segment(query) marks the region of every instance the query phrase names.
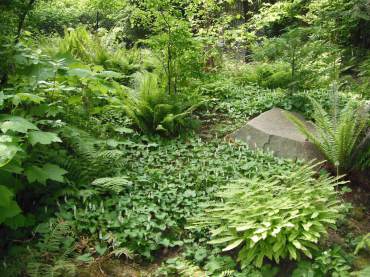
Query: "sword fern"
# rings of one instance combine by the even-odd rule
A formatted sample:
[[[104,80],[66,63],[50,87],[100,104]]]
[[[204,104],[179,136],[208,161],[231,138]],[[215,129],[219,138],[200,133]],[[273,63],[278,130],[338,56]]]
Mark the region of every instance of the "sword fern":
[[[362,106],[357,104],[352,101],[348,102],[346,106],[337,112],[330,113],[324,110],[320,103],[310,97],[314,108],[314,113],[313,115],[315,130],[314,132],[308,129],[303,122],[292,114],[285,114],[310,141],[316,145],[330,163],[335,166],[338,172],[348,172],[354,167],[359,147],[365,143],[361,141],[368,123],[368,113],[365,112]],[[333,110],[339,110],[337,108]]]

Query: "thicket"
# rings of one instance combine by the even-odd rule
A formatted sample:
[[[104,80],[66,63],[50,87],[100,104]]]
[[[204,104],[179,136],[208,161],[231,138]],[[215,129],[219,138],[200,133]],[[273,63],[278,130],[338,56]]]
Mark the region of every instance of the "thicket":
[[[343,199],[347,177],[329,175],[368,176],[370,162],[369,115],[369,36],[370,8],[366,0],[250,1],[111,0],[107,1],[18,0],[0,2],[0,219],[0,276],[78,276],[85,269],[92,269],[110,259],[120,259],[149,263],[171,251],[180,252],[177,256],[164,262],[153,276],[274,276],[279,273],[294,276],[353,276],[366,276],[366,265],[359,266],[352,261],[368,254],[368,237],[361,232],[349,232],[345,239],[350,241],[339,246],[327,240],[325,235],[343,227],[354,213]],[[250,150],[244,143],[228,141],[222,138],[255,116],[273,107],[300,112],[316,124],[319,133],[309,133],[296,118],[291,118],[326,156],[330,164],[318,172],[304,162],[278,159],[267,153]],[[360,190],[362,178],[347,184]],[[292,266],[289,272],[279,265],[290,261]]]

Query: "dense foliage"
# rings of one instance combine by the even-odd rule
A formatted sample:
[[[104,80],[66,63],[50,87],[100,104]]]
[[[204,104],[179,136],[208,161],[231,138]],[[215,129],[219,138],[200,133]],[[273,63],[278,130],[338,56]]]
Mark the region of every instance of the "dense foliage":
[[[311,248],[315,248],[321,233],[326,232],[326,225],[334,224],[340,214],[341,206],[337,200],[335,188],[338,184],[338,180],[321,177],[316,181],[313,177],[312,168],[306,166],[298,169],[294,172],[286,175],[273,176],[264,180],[258,178],[242,180],[222,188],[215,196],[222,197],[222,201],[217,200],[205,209],[205,213],[199,218],[194,220],[193,226],[203,226],[210,227],[212,239],[208,243],[224,245],[223,251],[230,251],[240,246],[238,257],[242,268],[254,263],[261,268],[265,257],[278,263],[282,258],[299,259],[302,253],[312,259]]]
[[[366,0],[255,0],[28,0],[0,1],[0,183],[0,276],[115,276],[109,267],[110,261],[124,261],[119,270],[134,262],[149,268],[143,276],[316,276],[366,276],[369,240],[367,200],[361,201],[369,184],[370,152],[369,113],[370,48],[369,39],[370,6]],[[317,133],[307,131],[299,120],[291,118],[327,158],[322,167],[308,165],[303,161],[284,160],[262,151],[253,151],[246,145],[227,136],[250,119],[274,107],[299,112],[315,123]],[[344,185],[355,188],[349,195]],[[356,208],[351,210],[348,198]]]

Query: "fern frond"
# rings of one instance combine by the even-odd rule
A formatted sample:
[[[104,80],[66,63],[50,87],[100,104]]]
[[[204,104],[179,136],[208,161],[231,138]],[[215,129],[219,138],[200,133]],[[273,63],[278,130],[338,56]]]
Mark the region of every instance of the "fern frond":
[[[119,247],[121,248],[117,248],[110,253],[114,255],[114,256],[118,258],[122,256],[123,255],[127,258],[132,260],[133,258],[134,260],[134,256],[135,256],[133,252],[129,249],[124,247]]]
[[[92,185],[102,192],[114,192],[118,194],[122,191],[128,186],[132,185],[132,182],[127,179],[127,177],[123,176],[118,176],[120,177],[104,178],[99,178],[92,182]]]
[[[311,131],[302,121],[293,115],[286,113],[286,115],[308,139],[310,141],[317,146],[319,150],[323,153],[327,160],[336,167],[338,171],[343,172],[351,170],[355,164],[353,154],[358,153],[357,148],[360,144],[361,136],[363,135],[368,119],[368,114],[362,112],[362,106],[356,106],[353,102],[349,102],[344,108],[337,113],[329,115],[316,100],[311,99],[314,107],[314,120],[315,132]]]

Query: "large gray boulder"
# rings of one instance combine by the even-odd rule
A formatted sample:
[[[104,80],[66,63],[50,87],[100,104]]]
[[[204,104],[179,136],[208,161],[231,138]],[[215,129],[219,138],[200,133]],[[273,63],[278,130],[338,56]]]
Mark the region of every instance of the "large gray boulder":
[[[284,114],[289,112],[276,108],[274,108],[266,112],[251,120],[243,127],[231,134],[232,138],[246,142],[252,149],[258,148],[267,151],[271,151],[278,157],[293,159],[303,159],[309,161],[315,159],[319,161],[324,160],[323,156],[313,144],[309,142],[306,138]],[[303,121],[310,130],[315,131],[313,124],[307,121],[300,115],[296,113],[292,113]]]

